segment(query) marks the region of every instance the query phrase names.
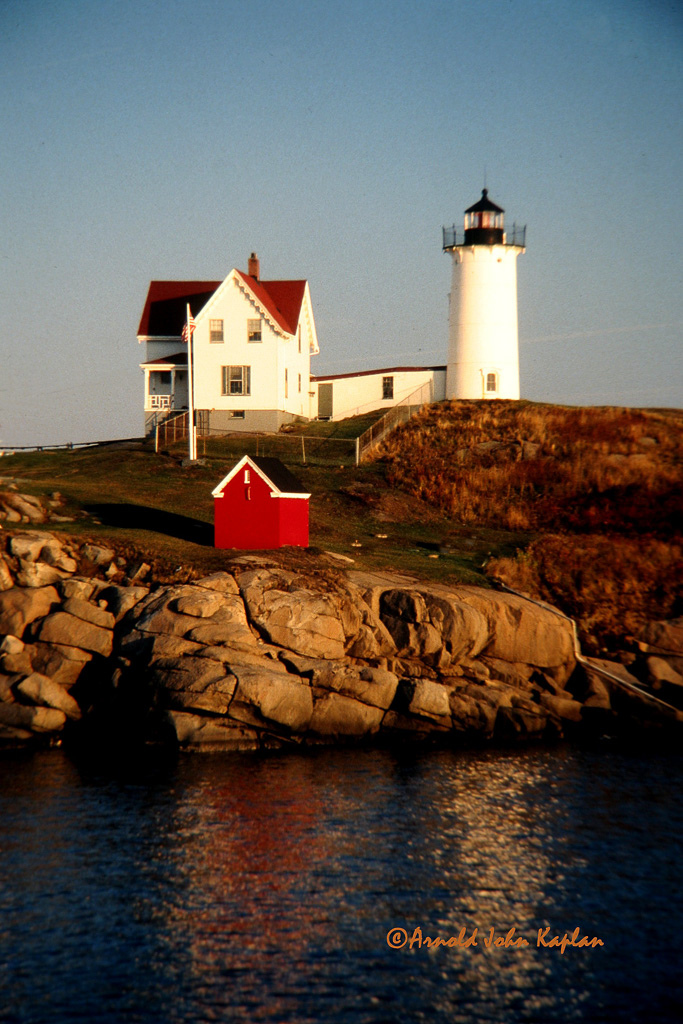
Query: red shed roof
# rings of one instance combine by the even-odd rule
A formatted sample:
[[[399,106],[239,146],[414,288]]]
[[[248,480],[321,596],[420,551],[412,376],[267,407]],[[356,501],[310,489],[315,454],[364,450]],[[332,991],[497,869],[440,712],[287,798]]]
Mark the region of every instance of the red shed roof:
[[[151,281],[137,333],[138,337],[180,337],[186,317],[186,307],[189,302],[192,314],[196,317],[223,282],[209,281]],[[251,291],[257,302],[272,319],[279,328],[290,334],[295,334],[298,326],[306,285],[306,280],[288,280],[261,281],[236,269],[236,274],[244,285]]]

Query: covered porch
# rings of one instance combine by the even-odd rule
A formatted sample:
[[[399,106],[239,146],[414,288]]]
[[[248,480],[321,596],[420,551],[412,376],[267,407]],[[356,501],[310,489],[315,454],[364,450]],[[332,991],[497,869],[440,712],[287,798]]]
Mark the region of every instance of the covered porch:
[[[187,352],[183,351],[140,364],[144,374],[144,404],[146,432],[162,419],[170,413],[187,409],[189,405],[187,362]]]

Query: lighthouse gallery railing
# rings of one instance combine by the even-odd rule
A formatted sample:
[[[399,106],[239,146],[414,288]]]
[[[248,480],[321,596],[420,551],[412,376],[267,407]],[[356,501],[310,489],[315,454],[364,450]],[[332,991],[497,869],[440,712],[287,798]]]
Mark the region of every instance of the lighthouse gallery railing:
[[[463,228],[452,226],[443,227],[442,231],[443,235],[443,249],[448,249],[466,244],[465,239],[465,232]],[[525,247],[526,229],[526,225],[517,225],[513,223],[512,228],[504,230],[504,245],[509,246]]]

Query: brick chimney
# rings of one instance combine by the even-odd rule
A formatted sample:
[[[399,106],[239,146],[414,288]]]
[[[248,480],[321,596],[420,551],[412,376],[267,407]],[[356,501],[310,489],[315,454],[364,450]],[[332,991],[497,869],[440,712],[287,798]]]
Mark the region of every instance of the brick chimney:
[[[256,253],[252,252],[248,261],[248,275],[253,277],[258,281],[260,277],[260,267],[259,260]]]

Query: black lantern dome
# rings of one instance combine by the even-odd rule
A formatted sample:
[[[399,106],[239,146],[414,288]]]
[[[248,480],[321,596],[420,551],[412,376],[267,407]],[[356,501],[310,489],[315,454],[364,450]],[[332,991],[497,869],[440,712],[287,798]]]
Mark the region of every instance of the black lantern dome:
[[[464,223],[465,233],[465,244],[480,244],[484,245],[503,244],[504,238],[504,210],[488,198],[488,190],[484,187],[480,200],[466,210]]]

